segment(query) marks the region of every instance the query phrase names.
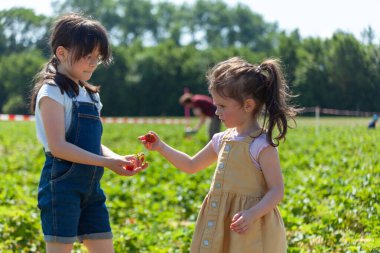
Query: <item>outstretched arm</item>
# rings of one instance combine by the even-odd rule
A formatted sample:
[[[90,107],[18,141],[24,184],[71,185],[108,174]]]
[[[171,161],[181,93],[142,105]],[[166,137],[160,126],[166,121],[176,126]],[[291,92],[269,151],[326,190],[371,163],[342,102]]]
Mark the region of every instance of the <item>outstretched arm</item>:
[[[217,155],[212,146],[211,140],[202,150],[192,157],[185,153],[181,151],[175,149],[160,139],[156,133],[150,132],[156,136],[156,140],[153,143],[142,140],[142,144],[143,143],[147,149],[157,151],[171,163],[177,168],[187,173],[192,174],[204,169],[211,165],[217,159]]]

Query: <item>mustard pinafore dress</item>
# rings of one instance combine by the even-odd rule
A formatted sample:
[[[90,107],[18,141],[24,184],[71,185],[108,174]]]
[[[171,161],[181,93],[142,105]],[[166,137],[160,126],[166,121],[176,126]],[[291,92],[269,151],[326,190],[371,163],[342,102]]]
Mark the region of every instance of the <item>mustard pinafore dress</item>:
[[[247,231],[242,234],[238,234],[230,229],[231,220],[236,213],[250,208],[255,205],[261,200],[268,190],[262,171],[255,167],[250,156],[250,144],[254,141],[253,137],[248,136],[241,141],[230,140],[229,136],[233,133],[232,129],[228,129],[223,137],[220,152],[219,152],[217,165],[209,192],[205,198],[198,216],[190,250],[191,253],[285,253],[287,247],[284,223],[277,207],[258,220],[250,225]]]

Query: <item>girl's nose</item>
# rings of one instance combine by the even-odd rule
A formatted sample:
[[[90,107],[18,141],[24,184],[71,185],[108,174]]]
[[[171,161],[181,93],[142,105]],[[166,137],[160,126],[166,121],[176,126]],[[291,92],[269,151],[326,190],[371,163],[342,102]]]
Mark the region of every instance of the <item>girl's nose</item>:
[[[218,108],[217,108],[215,112],[215,115],[220,116],[220,112]]]

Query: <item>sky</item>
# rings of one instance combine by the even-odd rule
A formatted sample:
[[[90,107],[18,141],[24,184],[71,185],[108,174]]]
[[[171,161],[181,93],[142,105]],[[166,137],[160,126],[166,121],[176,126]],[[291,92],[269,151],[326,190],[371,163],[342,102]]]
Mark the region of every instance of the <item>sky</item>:
[[[361,39],[361,33],[370,26],[374,30],[377,41],[380,39],[380,0],[284,0],[225,0],[229,5],[234,6],[239,2],[244,4],[250,7],[252,11],[262,16],[266,22],[277,22],[280,29],[284,30],[289,32],[298,29],[302,37],[313,37],[330,38],[335,31],[339,30],[354,34],[357,39]],[[50,5],[51,0],[0,0],[0,10],[8,9],[12,7],[22,7],[34,9],[37,14],[52,15],[52,9]],[[168,0],[171,2],[178,4],[185,2],[191,3],[195,0]],[[152,2],[165,1],[163,0],[153,0]]]

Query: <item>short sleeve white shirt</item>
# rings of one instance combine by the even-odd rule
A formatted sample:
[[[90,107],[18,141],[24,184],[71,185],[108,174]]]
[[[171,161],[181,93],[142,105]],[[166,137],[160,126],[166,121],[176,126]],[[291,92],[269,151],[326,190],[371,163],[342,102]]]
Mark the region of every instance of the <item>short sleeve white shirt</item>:
[[[56,85],[52,85],[45,83],[40,89],[37,95],[36,102],[35,116],[36,124],[37,139],[43,146],[46,151],[50,151],[47,140],[46,135],[41,116],[40,107],[40,102],[43,97],[48,97],[52,99],[64,107],[64,117],[65,131],[67,132],[68,128],[70,127],[72,114],[72,99],[64,92],[62,95],[60,88]],[[79,89],[79,93],[76,98],[78,102],[88,102],[93,103],[90,95],[85,88],[78,85]],[[95,100],[100,102],[96,104],[99,112],[99,116],[102,108],[102,104],[101,104],[99,95],[97,92],[94,96]]]

